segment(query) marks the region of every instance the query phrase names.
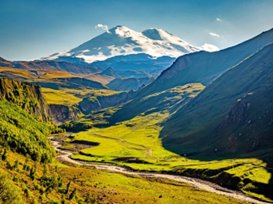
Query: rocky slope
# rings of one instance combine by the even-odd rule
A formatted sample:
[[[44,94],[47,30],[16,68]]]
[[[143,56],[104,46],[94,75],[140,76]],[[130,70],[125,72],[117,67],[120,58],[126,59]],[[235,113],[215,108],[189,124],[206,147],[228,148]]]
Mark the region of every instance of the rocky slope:
[[[0,99],[4,99],[13,103],[17,105],[28,112],[29,113],[33,115],[38,119],[44,121],[49,121],[50,119],[50,112],[47,104],[43,97],[40,89],[39,86],[26,83],[5,78],[0,78]]]
[[[80,111],[76,108],[78,107],[73,106],[69,106],[57,104],[51,104],[49,105],[50,111],[54,121],[58,124],[68,122],[66,121],[71,121],[75,120],[79,117]]]

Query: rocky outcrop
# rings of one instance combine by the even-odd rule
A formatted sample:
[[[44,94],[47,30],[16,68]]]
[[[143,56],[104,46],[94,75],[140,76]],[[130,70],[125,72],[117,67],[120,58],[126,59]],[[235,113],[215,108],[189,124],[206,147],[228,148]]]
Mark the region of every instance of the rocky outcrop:
[[[41,121],[49,121],[50,119],[50,114],[48,106],[42,94],[39,86],[28,83],[17,81],[10,79],[4,78],[0,78],[0,99],[4,99],[13,103],[25,110],[36,118]]]
[[[57,123],[63,123],[69,121],[71,121],[77,119],[80,111],[76,108],[77,107],[71,106],[71,107],[63,105],[51,104],[50,106],[49,104],[50,111],[54,121]]]

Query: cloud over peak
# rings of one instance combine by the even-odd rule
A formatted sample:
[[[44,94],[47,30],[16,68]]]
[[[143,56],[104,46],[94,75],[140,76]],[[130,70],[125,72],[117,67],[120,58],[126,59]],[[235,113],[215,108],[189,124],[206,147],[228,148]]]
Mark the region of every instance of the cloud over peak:
[[[103,24],[97,24],[95,27],[95,29],[98,29],[96,30],[100,29],[108,33],[110,33],[107,25]]]

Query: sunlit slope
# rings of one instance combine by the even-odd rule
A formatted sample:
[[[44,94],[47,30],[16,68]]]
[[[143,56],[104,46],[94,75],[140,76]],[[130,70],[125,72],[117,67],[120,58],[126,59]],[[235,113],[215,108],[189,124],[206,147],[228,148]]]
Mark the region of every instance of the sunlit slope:
[[[159,203],[179,203],[194,204],[197,202],[204,202],[216,204],[245,203],[240,201],[220,195],[200,190],[186,184],[171,181],[162,179],[147,179],[136,176],[128,176],[120,174],[77,166],[78,167],[67,166],[54,161],[53,163],[45,165],[40,165],[19,154],[8,151],[5,160],[0,160],[0,184],[1,188],[0,197],[0,202],[12,204],[35,203],[60,203],[64,202],[73,204],[82,203]]]
[[[11,149],[31,158],[37,161],[47,162],[51,160],[54,154],[53,149],[47,137],[53,129],[53,126],[45,122],[50,121],[50,114],[46,103],[40,91],[39,87],[26,83],[16,81],[9,79],[0,79],[0,143],[1,149],[4,148]]]
[[[199,83],[194,83],[192,84],[187,84],[182,86],[178,86],[164,91],[159,92],[140,98],[137,95],[133,100],[121,107],[122,108],[118,111],[111,117],[110,122],[114,123],[121,118],[125,120],[132,118],[140,114],[158,112],[164,110],[175,111],[178,107],[182,106],[187,103],[193,98],[197,96],[205,87]]]
[[[162,128],[160,124],[168,117],[169,113],[154,113],[146,116],[138,116],[128,121],[123,122],[114,126],[103,128],[98,128],[92,127],[91,129],[76,134],[72,140],[77,142],[99,144],[85,149],[80,150],[78,154],[72,155],[72,158],[86,161],[107,162],[133,168],[139,170],[162,171],[167,171],[171,173],[177,173],[209,180],[234,189],[239,189],[253,195],[263,198],[262,192],[256,191],[261,185],[266,187],[270,180],[272,174],[265,169],[267,164],[263,161],[255,158],[239,159],[228,159],[220,161],[215,160],[211,161],[204,161],[188,159],[166,150],[162,145],[159,135]],[[73,143],[70,143],[63,148],[73,148]],[[249,180],[248,184],[243,182]],[[67,142],[72,141],[68,139]]]

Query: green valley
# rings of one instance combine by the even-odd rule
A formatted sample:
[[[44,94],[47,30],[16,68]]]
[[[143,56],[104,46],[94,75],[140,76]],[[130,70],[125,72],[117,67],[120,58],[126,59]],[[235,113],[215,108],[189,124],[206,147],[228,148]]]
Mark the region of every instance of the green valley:
[[[28,104],[32,104],[32,102],[27,100],[32,94],[32,100],[40,104],[39,107],[47,107],[46,102],[41,94],[35,95],[33,93],[39,93],[39,88],[32,85],[11,80],[5,79],[0,79],[1,83],[2,97],[0,101],[0,113],[1,117],[0,122],[1,137],[0,186],[1,186],[0,197],[1,202],[6,203],[103,203],[113,202],[140,203],[144,202],[148,203],[163,203],[170,202],[175,198],[177,204],[189,197],[188,203],[204,200],[211,203],[228,203],[232,200],[235,203],[243,203],[234,199],[202,190],[197,189],[191,185],[166,179],[146,178],[139,176],[129,176],[118,173],[113,173],[82,166],[76,166],[72,164],[63,164],[54,158],[56,154],[49,140],[48,136],[53,133],[59,133],[56,135],[63,135],[62,130],[57,127],[45,117],[41,118],[36,113],[43,110],[32,109]],[[116,140],[115,146],[117,153],[112,155],[122,158],[132,148],[136,149],[130,153],[133,157],[137,156],[150,162],[150,168],[154,165],[151,163],[163,156],[170,157],[175,155],[163,149],[158,138],[159,128],[157,124],[169,115],[167,113],[161,114],[157,113],[147,116],[140,116],[134,120],[116,127],[108,127],[114,130],[120,129],[120,133],[126,130],[124,135],[132,133],[130,129],[136,126],[138,136],[146,137],[145,124],[149,126],[150,145],[145,147],[146,143],[138,144],[133,137],[124,138],[125,145],[121,146]],[[66,94],[71,94],[72,90],[53,90],[53,94],[45,94],[45,99],[55,98],[61,94],[67,98]],[[100,142],[104,145],[97,147],[104,148],[105,154],[109,146],[115,142],[106,138]],[[91,130],[100,130],[102,135],[107,135],[107,130],[96,128]],[[66,102],[58,99],[59,104],[69,105]],[[112,158],[109,151],[104,158]],[[151,148],[154,153],[150,152],[147,148]],[[51,90],[45,88],[44,92]],[[87,134],[83,132],[78,136]],[[194,191],[194,196],[189,195]],[[19,94],[15,95],[19,89]],[[118,153],[124,151],[122,155]],[[144,167],[138,167],[140,170]],[[141,120],[142,124],[138,124]],[[111,138],[111,134],[107,136]]]
[[[273,12],[273,1],[263,0],[238,0],[234,1],[212,0],[128,1],[104,0],[97,1],[37,0],[28,1],[10,0],[0,2],[0,174],[0,204],[204,204],[273,204]],[[127,23],[131,28],[119,23]]]

